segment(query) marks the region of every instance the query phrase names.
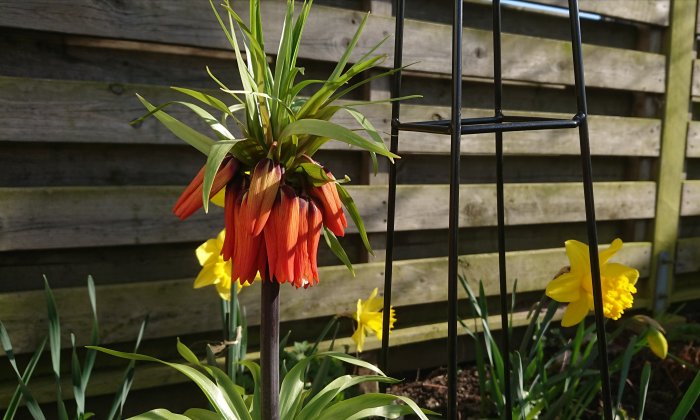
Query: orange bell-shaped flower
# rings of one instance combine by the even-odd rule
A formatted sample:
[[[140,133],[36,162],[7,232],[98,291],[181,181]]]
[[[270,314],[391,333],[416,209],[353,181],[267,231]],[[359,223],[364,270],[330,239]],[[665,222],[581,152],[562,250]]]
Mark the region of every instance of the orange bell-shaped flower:
[[[277,196],[282,176],[282,168],[269,159],[264,159],[257,164],[252,172],[250,188],[248,192],[248,201],[251,233],[255,236],[259,235],[262,231],[269,217],[272,206]]]
[[[185,189],[173,207],[174,214],[183,220],[194,214],[197,210],[203,206],[202,200],[205,166],[200,171]],[[239,164],[235,158],[227,157],[222,163],[214,178],[209,198],[213,197],[217,193],[232,179],[238,170]]]
[[[270,274],[280,283],[293,282],[295,277],[295,255],[298,238],[299,224],[299,198],[290,186],[281,186],[279,200],[275,200],[265,231],[265,241],[269,248],[274,248],[269,254],[268,263]]]
[[[313,197],[317,199],[320,205],[323,216],[323,224],[332,232],[337,236],[344,236],[345,229],[348,225],[346,219],[335,183],[336,182],[329,182],[319,187],[312,187],[310,193]],[[335,180],[335,178],[331,172],[326,169],[326,174],[330,179]]]

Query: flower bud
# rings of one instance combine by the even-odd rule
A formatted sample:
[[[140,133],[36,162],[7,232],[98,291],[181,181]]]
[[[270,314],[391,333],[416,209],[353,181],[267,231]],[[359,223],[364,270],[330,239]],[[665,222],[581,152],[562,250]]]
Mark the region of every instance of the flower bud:
[[[249,191],[248,205],[249,205],[250,224],[249,228],[251,233],[255,236],[259,235],[262,231],[269,217],[271,209],[277,195],[282,176],[282,168],[269,159],[264,159],[259,162],[254,169],[251,175],[251,183]]]
[[[202,199],[205,167],[204,166],[186,188],[178,199],[173,208],[173,213],[182,220],[186,219],[203,206]],[[239,165],[237,160],[232,158],[227,158],[222,163],[214,178],[210,194],[210,198],[220,191],[233,178],[237,171]]]
[[[342,208],[342,204],[336,187],[335,182],[329,182],[319,187],[312,187],[310,193],[313,197],[317,199],[320,205],[323,216],[323,224],[337,236],[344,236],[344,230],[347,226],[347,221]],[[331,172],[326,170],[326,173],[330,179],[335,180]]]

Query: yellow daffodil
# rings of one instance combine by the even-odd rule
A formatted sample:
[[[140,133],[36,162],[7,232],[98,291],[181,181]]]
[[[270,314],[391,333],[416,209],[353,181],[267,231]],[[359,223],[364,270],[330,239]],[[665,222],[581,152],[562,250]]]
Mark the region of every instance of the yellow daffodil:
[[[365,336],[371,333],[375,334],[380,341],[382,339],[383,323],[383,309],[384,301],[383,297],[377,297],[378,291],[376,287],[372,292],[368,299],[364,302],[359,298],[357,302],[357,309],[354,315],[354,318],[358,325],[352,337],[356,345],[358,352],[362,352],[364,346]],[[390,331],[394,326],[395,321],[396,323],[395,311],[393,307],[390,308]]]
[[[214,285],[222,299],[229,300],[231,291],[231,271],[232,267],[231,260],[225,261],[220,253],[224,243],[225,233],[223,229],[216,238],[210,239],[198,247],[195,252],[202,269],[195,280],[194,284],[194,288],[199,288],[211,285]],[[240,282],[236,282],[238,292],[242,287]]]
[[[592,285],[589,249],[586,244],[573,240],[567,240],[565,245],[570,264],[570,270],[558,276],[550,282],[546,289],[547,296],[559,302],[569,303],[560,324],[565,327],[576,325],[584,319],[590,310],[594,309],[593,302]],[[639,270],[617,263],[609,263],[610,258],[621,248],[623,243],[620,239],[615,239],[610,246],[599,254],[604,316],[615,320],[620,318],[624,310],[631,308],[633,303],[633,294],[637,292],[635,285],[639,277]]]

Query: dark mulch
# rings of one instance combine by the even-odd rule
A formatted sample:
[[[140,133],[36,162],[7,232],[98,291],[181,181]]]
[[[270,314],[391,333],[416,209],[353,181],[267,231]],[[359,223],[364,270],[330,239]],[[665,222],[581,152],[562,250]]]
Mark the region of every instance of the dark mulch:
[[[670,357],[661,361],[649,351],[645,350],[633,363],[628,378],[628,386],[624,395],[623,406],[630,416],[636,417],[639,392],[639,381],[645,360],[652,364],[652,373],[645,410],[645,418],[657,420],[668,419],[695,375],[695,372]],[[447,404],[447,369],[439,368],[423,379],[394,385],[388,391],[393,394],[406,396],[412,399],[421,407],[440,413],[445,417]],[[458,380],[458,409],[461,420],[479,418],[481,402],[477,372],[475,366],[459,371]],[[675,343],[671,344],[670,352],[691,365],[700,368],[700,345],[693,342],[685,343]],[[695,410],[689,414],[688,419],[700,420],[700,401],[695,406]],[[589,419],[599,419],[600,407],[592,406],[589,412]],[[617,379],[613,378],[613,392],[617,391]]]
[[[397,384],[389,388],[388,392],[392,394],[407,396],[416,402],[419,406],[439,413],[446,419],[447,395],[447,371],[443,367],[432,372],[424,379],[417,381]],[[478,378],[476,368],[472,367],[459,372],[457,380],[458,405],[459,419],[468,419],[478,417],[481,403]]]

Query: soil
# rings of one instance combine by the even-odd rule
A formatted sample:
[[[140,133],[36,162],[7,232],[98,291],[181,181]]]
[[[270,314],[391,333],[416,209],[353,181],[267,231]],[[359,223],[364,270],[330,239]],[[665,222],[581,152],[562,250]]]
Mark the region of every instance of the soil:
[[[658,420],[668,419],[695,375],[695,371],[670,357],[662,361],[646,349],[633,361],[628,378],[628,386],[623,403],[623,408],[632,416],[636,416],[639,393],[639,381],[645,361],[651,362],[652,373],[649,385],[644,418]],[[440,413],[445,419],[447,403],[447,370],[439,367],[421,380],[394,385],[388,391],[393,394],[406,396],[414,400],[419,406]],[[481,401],[476,367],[469,367],[460,371],[457,378],[458,390],[458,411],[460,420],[480,418]],[[685,343],[671,343],[669,352],[690,365],[700,368],[700,344],[692,341]],[[592,406],[588,414],[588,419],[600,419],[600,407]],[[687,418],[695,420],[700,420],[700,400]],[[612,378],[614,392],[617,388],[617,378]]]
[[[447,369],[441,368],[430,373],[426,378],[422,380],[394,385],[387,390],[390,394],[407,396],[416,402],[419,406],[439,413],[446,419],[446,411],[448,394]],[[479,417],[481,402],[477,372],[475,366],[458,372],[457,382],[458,404],[459,419],[467,419]]]

